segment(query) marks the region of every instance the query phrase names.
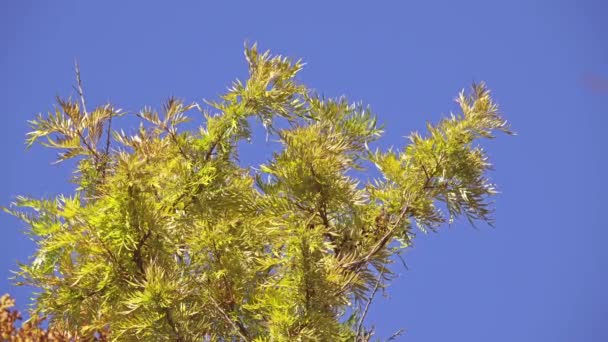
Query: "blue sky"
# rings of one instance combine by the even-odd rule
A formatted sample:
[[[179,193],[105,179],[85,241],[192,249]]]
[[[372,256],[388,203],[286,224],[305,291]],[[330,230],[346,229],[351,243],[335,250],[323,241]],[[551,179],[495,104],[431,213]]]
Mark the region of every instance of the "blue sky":
[[[107,100],[133,113],[145,105],[157,106],[171,94],[193,101],[215,98],[236,77],[244,78],[247,70],[241,50],[246,39],[278,53],[303,58],[308,64],[299,79],[328,96],[344,96],[370,104],[388,131],[381,146],[403,146],[405,136],[455,109],[453,100],[458,91],[476,81],[486,81],[518,136],[504,137],[486,144],[497,170],[490,175],[503,193],[496,200],[496,229],[483,226],[476,230],[462,222],[440,230],[440,234],[419,235],[414,248],[405,254],[410,271],[399,269],[400,276],[390,288],[390,299],[379,299],[369,314],[382,338],[403,327],[407,331],[401,341],[608,341],[608,231],[602,216],[608,188],[605,178],[607,163],[603,131],[608,123],[608,79],[607,8],[599,1],[386,1],[382,2],[330,1],[193,2],[78,1],[44,2],[5,0],[0,5],[0,99],[2,115],[0,186],[0,204],[7,205],[16,195],[49,196],[68,191],[69,168],[50,165],[55,153],[38,147],[25,152],[26,121],[52,108],[55,95],[72,95],[74,58],[80,62],[89,103],[98,104]],[[34,246],[21,232],[22,224],[7,215],[1,215],[0,292],[13,292],[23,305],[30,290],[11,286],[7,278],[18,260],[26,260]],[[246,146],[245,162],[264,160],[260,149]]]

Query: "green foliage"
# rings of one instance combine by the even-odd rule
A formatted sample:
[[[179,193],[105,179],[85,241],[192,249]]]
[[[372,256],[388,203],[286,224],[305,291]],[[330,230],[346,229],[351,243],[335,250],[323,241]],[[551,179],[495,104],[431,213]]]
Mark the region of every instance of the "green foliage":
[[[159,111],[147,107],[138,114],[143,122],[133,136],[111,128],[112,119],[124,114],[108,104],[87,112],[78,73],[79,101],[59,99],[57,110],[33,121],[27,144],[38,142],[61,151],[57,161],[78,158],[73,182],[78,186],[74,196],[43,200],[19,197],[9,212],[23,219],[38,247],[30,263],[20,265],[19,281],[39,289],[34,313],[49,317],[56,330],[79,331],[82,337],[107,330],[113,340],[309,341],[370,340],[373,330],[362,326],[372,296],[390,282],[393,258],[411,244],[415,224],[425,232],[457,217],[491,222],[489,199],[496,191],[485,175],[491,165],[477,141],[509,130],[483,84],[475,85],[469,95],[459,94],[460,113],[428,127],[428,135],[411,134],[409,144],[399,151],[372,151],[368,146],[383,134],[369,108],[339,99],[324,99],[295,80],[303,63],[257,51],[255,44],[244,51],[250,68],[247,82],[236,81],[218,101],[201,105],[170,98]],[[237,164],[237,143],[251,138],[250,120],[258,119],[282,146],[255,174]],[[190,111],[202,112],[203,126],[196,132],[178,130]],[[351,172],[365,172],[375,164],[384,177],[363,185]],[[279,119],[286,121],[283,128],[276,124]]]

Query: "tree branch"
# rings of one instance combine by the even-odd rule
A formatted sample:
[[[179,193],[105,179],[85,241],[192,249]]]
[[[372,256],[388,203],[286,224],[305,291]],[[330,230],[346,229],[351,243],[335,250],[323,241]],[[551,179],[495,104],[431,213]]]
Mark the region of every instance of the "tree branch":
[[[173,331],[176,336],[176,341],[181,342],[185,341],[179,332],[175,323],[172,316],[171,312],[169,308],[165,308],[165,316],[167,320],[168,324],[169,324]]]
[[[237,333],[244,341],[249,342],[248,332],[245,328],[240,322],[236,322],[232,319],[230,317],[221,307],[217,302],[212,296],[213,295],[209,294],[209,298],[216,309],[220,312],[222,316],[233,328]]]
[[[405,331],[404,329],[399,329],[394,333],[386,340],[387,342],[395,340],[398,337],[402,335]]]
[[[366,263],[388,243],[394,232],[400,225],[402,221],[408,212],[409,206],[407,205],[403,207],[403,208],[397,220],[384,236],[377,242],[374,246],[364,257],[359,260],[350,262],[342,265],[342,268],[349,269],[355,271],[361,266]]]
[[[151,235],[151,229],[149,229],[139,241],[133,253],[133,259],[142,275],[145,279],[145,269],[143,263],[142,249],[146,241]]]
[[[84,115],[88,114],[86,107],[86,105],[82,84],[81,75],[79,65],[77,61],[75,61],[75,68],[77,84],[76,89],[77,91],[83,107]]]
[[[112,121],[114,112],[112,111],[111,110],[110,116],[108,120],[108,122],[106,134],[106,141],[104,153],[104,159],[103,163],[104,163],[102,171],[102,179],[105,179],[106,174],[107,166],[109,162],[109,153],[111,141],[111,133]]]
[[[354,341],[357,342],[360,335],[363,324],[374,297],[377,292],[378,289],[381,282],[384,271],[381,271],[378,276],[376,283],[372,292],[367,302],[361,317],[358,324]]]

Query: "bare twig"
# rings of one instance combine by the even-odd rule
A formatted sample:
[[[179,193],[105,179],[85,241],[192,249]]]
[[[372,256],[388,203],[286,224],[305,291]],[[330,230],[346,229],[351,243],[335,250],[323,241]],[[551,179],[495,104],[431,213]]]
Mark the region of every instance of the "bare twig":
[[[397,253],[397,255],[405,269],[409,271],[409,267],[408,266],[403,258],[400,253]]]
[[[76,78],[77,82],[76,91],[77,91],[81,101],[85,115],[88,113],[86,108],[86,104],[82,85],[81,75],[79,65],[77,60],[75,60],[75,66]]]
[[[82,106],[82,110],[84,113],[83,117],[89,115],[86,106],[86,102],[83,89],[80,69],[79,65],[77,61],[75,61],[75,67],[76,79],[77,83],[75,89],[77,92],[81,102]],[[76,132],[81,141],[90,152],[93,156],[96,164],[99,168],[99,161],[100,157],[93,143],[88,141],[83,134],[81,127],[77,127]]]
[[[381,283],[383,275],[384,275],[384,271],[381,271],[378,276],[373,290],[367,302],[361,317],[358,324],[354,341],[357,342],[360,335],[362,326],[367,315],[368,311]]]
[[[399,329],[399,330],[392,334],[386,341],[387,342],[395,340],[398,337],[402,335],[405,331],[404,329]]]

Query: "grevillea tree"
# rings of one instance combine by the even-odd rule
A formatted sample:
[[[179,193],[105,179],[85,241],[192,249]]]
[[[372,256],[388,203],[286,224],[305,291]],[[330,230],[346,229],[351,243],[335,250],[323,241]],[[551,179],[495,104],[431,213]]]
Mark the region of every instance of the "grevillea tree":
[[[109,104],[88,108],[77,69],[77,99],[59,99],[55,110],[32,121],[27,144],[38,142],[60,151],[58,162],[75,158],[74,193],[47,199],[19,197],[7,211],[23,220],[38,247],[29,262],[20,265],[17,281],[38,288],[32,318],[47,317],[52,330],[77,339],[107,338],[115,340],[178,341],[369,341],[374,329],[364,321],[372,297],[392,279],[391,265],[398,254],[411,245],[415,230],[433,230],[457,217],[491,222],[489,200],[496,190],[485,175],[491,164],[477,140],[492,137],[496,131],[511,133],[483,84],[473,86],[471,92],[458,95],[459,112],[429,127],[426,134],[413,133],[403,149],[384,151],[370,147],[383,133],[370,109],[343,99],[324,98],[296,80],[303,63],[258,51],[255,44],[244,51],[250,69],[247,81],[235,81],[224,96],[213,102],[187,104],[172,97],[158,110],[145,108],[137,114],[141,122],[134,135],[116,128],[124,113]],[[244,168],[238,161],[238,144],[252,138],[251,122],[261,121],[269,138],[280,141],[280,147],[257,169]],[[191,119],[201,122],[199,130],[182,130],[180,125]],[[379,178],[368,182],[353,175],[374,172]]]

